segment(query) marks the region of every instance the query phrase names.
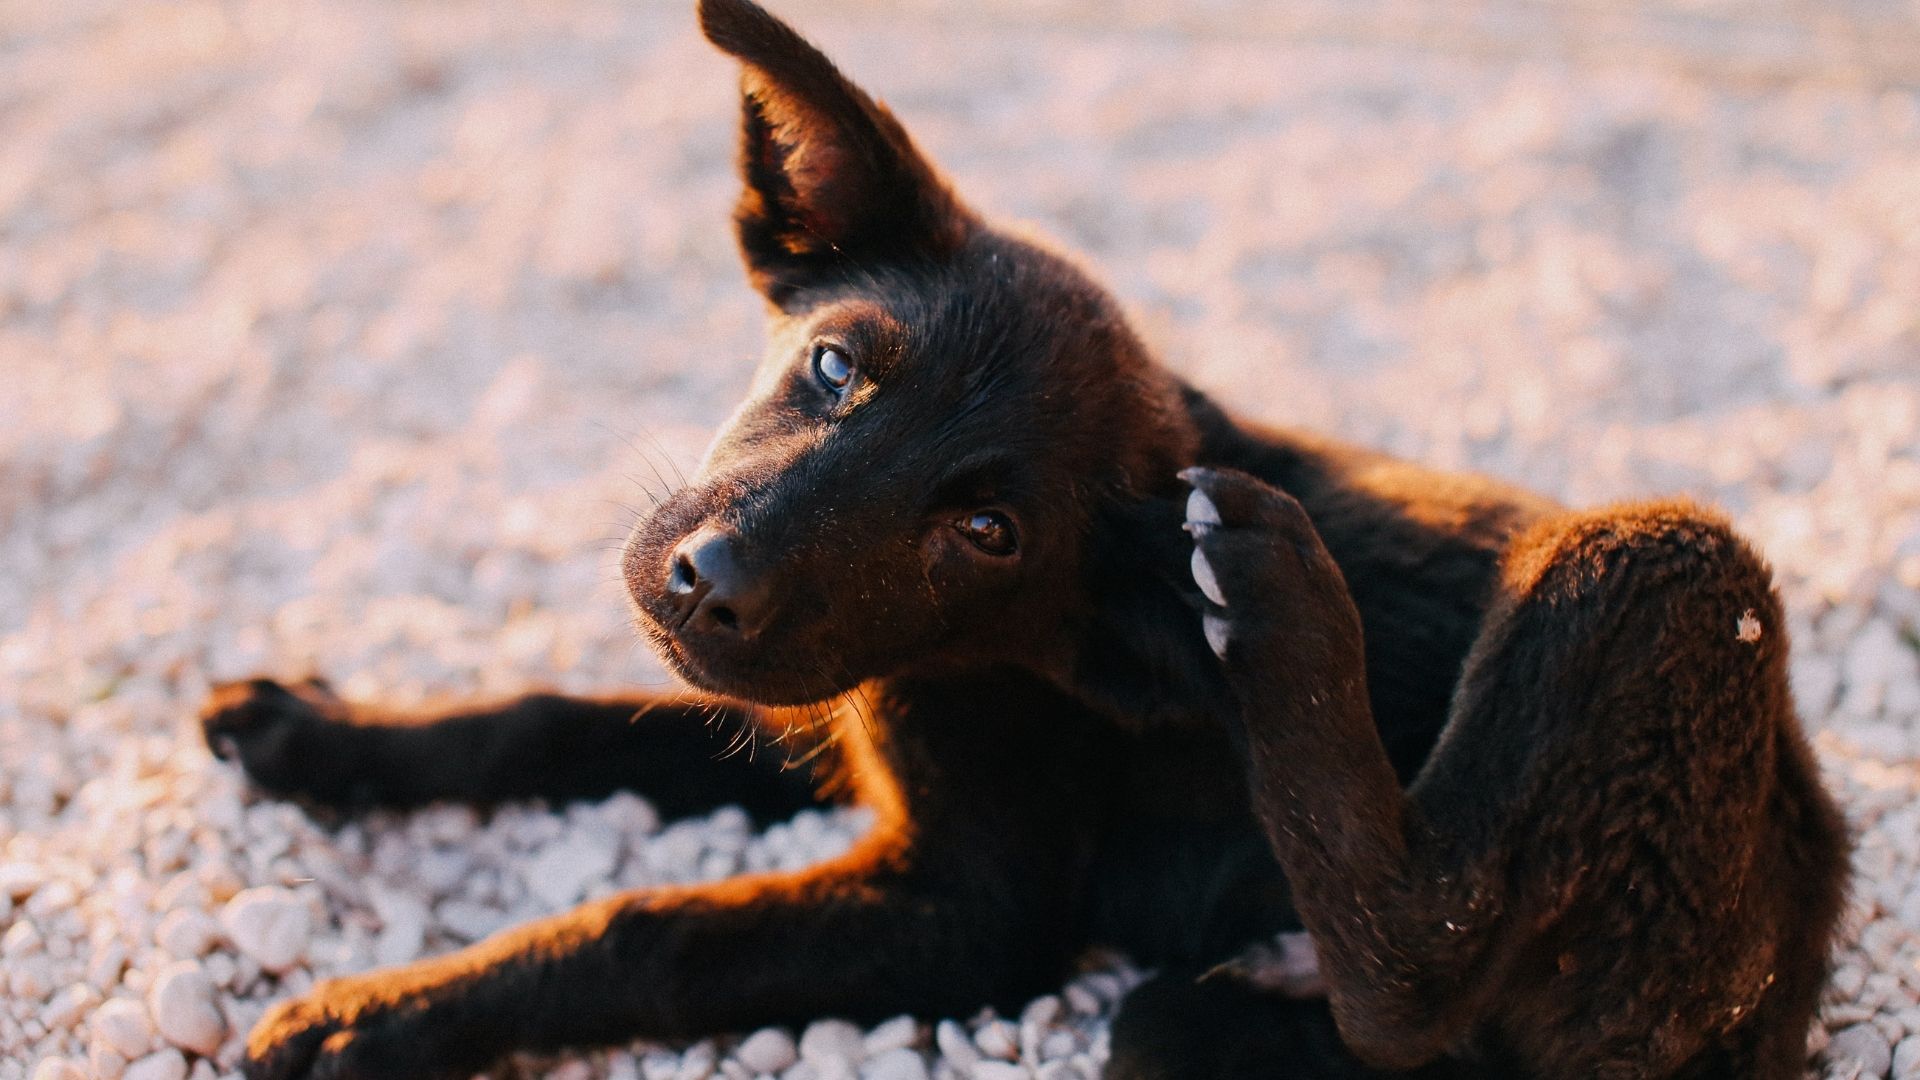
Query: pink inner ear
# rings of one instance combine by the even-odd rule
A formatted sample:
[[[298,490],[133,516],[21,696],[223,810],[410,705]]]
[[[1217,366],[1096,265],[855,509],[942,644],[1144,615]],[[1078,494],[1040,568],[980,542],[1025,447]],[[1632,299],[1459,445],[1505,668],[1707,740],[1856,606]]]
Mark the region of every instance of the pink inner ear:
[[[795,95],[784,91],[758,69],[747,67],[742,89],[758,101],[784,155],[779,165],[793,188],[792,202],[784,208],[806,227],[810,235],[786,237],[785,246],[797,253],[819,249],[844,236],[851,223],[851,210],[859,195],[851,189],[858,179],[849,175],[851,154],[840,143],[845,134],[836,130],[834,121]]]

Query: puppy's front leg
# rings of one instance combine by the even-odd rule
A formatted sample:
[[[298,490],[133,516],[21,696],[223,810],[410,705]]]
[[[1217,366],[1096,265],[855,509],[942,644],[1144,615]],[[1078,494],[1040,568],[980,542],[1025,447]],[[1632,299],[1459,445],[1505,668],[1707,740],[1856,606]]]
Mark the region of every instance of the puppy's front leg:
[[[249,1036],[245,1074],[251,1079],[409,1080],[469,1076],[509,1052],[613,1044],[641,1037],[687,1037],[836,1015],[872,1020],[904,1011],[934,1013],[969,1010],[1006,992],[1008,974],[1027,962],[999,914],[942,894],[897,865],[901,851],[879,837],[843,857],[802,874],[745,877],[697,887],[650,890],[614,897],[502,933],[467,949],[417,964],[321,983],[309,996],[280,1005]]]
[[[1410,804],[1381,745],[1368,700],[1361,621],[1343,577],[1297,500],[1239,472],[1193,469],[1183,474],[1194,486],[1186,529],[1194,536],[1193,576],[1209,603],[1202,622],[1208,642],[1223,661],[1238,704],[1231,730],[1243,741],[1256,811],[1293,888],[1296,905],[1318,951],[1321,975],[1343,1036],[1356,1053],[1377,1067],[1408,1068],[1433,1060],[1480,1009],[1483,981],[1472,978],[1488,954],[1504,886],[1494,873],[1449,849]]]

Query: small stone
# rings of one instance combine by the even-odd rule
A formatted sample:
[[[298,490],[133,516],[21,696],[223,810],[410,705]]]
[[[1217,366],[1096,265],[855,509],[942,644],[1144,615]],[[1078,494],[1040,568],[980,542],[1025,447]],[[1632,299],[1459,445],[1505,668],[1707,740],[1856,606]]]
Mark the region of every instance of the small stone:
[[[1099,998],[1078,981],[1065,987],[1063,991],[1063,996],[1067,1005],[1076,1016],[1095,1016],[1104,1008]]]
[[[870,1058],[891,1050],[913,1046],[919,1038],[919,1025],[912,1016],[902,1015],[882,1023],[867,1033],[863,1041],[865,1055]]]
[[[98,995],[91,987],[84,984],[72,984],[56,994],[41,1012],[40,1019],[50,1031],[65,1031],[71,1029],[91,1006],[98,1001]]]
[[[1025,1066],[1009,1062],[990,1060],[982,1060],[973,1067],[970,1073],[972,1080],[1032,1080],[1032,1073]]]
[[[311,932],[311,917],[308,907],[291,892],[277,887],[265,886],[245,890],[237,895],[222,908],[221,921],[229,937],[243,954],[255,961],[263,971],[273,974],[284,973],[299,963],[307,949]]]
[[[875,1055],[862,1065],[860,1072],[861,1080],[928,1080],[928,1072],[924,1061],[919,1053],[907,1047],[895,1047]]]
[[[126,998],[113,998],[96,1009],[89,1020],[89,1029],[94,1045],[104,1047],[125,1060],[132,1060],[151,1050],[154,1034],[146,1006],[138,1001]]]
[[[679,1059],[676,1055],[662,1051],[655,1051],[647,1054],[641,1059],[640,1070],[645,1080],[673,1080],[679,1070]]]
[[[15,902],[28,898],[47,881],[46,871],[36,864],[17,860],[0,863],[0,894]]]
[[[855,1066],[864,1058],[864,1035],[858,1027],[846,1021],[829,1019],[815,1022],[807,1027],[798,1043],[800,1058],[825,1072],[830,1065]]]
[[[127,1059],[110,1049],[96,1043],[88,1049],[88,1065],[92,1076],[101,1080],[121,1080],[127,1065]]]
[[[375,946],[375,959],[382,965],[397,965],[417,958],[423,949],[429,917],[428,907],[417,898],[389,890],[380,890],[373,893],[373,903],[382,923],[382,929]]]
[[[218,922],[203,911],[193,908],[175,908],[163,917],[156,931],[156,942],[176,959],[197,959],[211,949],[220,940],[221,930]]]
[[[1004,1020],[994,1019],[981,1026],[974,1036],[974,1043],[985,1057],[1011,1061],[1018,1057],[1019,1051],[1016,1029]]]
[[[219,1051],[227,1032],[226,1021],[216,1002],[214,983],[199,965],[191,961],[179,961],[162,970],[149,995],[148,1004],[155,1025],[163,1037],[176,1046],[204,1056],[212,1056]]]
[[[1891,1064],[1891,1051],[1883,1034],[1871,1024],[1857,1024],[1835,1033],[1827,1049],[1827,1057],[1830,1062],[1845,1059],[1857,1062],[1864,1073],[1885,1076]]]
[[[1902,1040],[1892,1053],[1891,1064],[1893,1080],[1920,1080],[1920,1033],[1913,1033]]]
[[[44,945],[44,939],[35,925],[31,922],[23,920],[13,924],[4,935],[0,935],[0,954],[11,960],[30,955],[41,950]]]
[[[792,1038],[786,1031],[776,1028],[766,1028],[755,1032],[742,1041],[733,1057],[757,1074],[776,1074],[792,1065],[797,1059],[797,1048]]]
[[[491,907],[465,900],[449,900],[439,905],[436,912],[439,922],[448,932],[468,942],[479,941],[505,926],[510,920],[506,913]]]
[[[1019,1040],[1022,1056],[1031,1061],[1041,1060],[1040,1044],[1050,1028],[1062,1013],[1063,1005],[1061,999],[1053,994],[1034,999],[1023,1011],[1019,1023]]]
[[[178,1050],[168,1049],[156,1053],[129,1064],[122,1074],[122,1080],[186,1080],[188,1069],[185,1059]]]
[[[31,1080],[88,1080],[87,1072],[82,1066],[64,1057],[50,1057],[40,1061],[31,1075]]]
[[[935,1027],[935,1042],[942,1056],[963,1071],[968,1071],[980,1060],[980,1054],[964,1027],[951,1019],[942,1021]]]
[[[605,830],[579,829],[544,847],[529,869],[527,875],[529,890],[549,908],[558,909],[579,901],[591,884],[610,878],[618,862],[619,838]]]
[[[705,1080],[712,1075],[715,1067],[717,1054],[712,1041],[703,1041],[688,1048],[683,1052],[679,1066],[675,1074],[675,1080]]]

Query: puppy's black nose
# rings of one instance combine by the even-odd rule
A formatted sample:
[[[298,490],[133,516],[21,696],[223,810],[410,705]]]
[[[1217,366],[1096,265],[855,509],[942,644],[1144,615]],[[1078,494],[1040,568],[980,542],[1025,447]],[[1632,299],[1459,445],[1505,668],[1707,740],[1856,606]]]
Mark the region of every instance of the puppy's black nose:
[[[668,572],[667,589],[680,619],[675,629],[720,632],[750,638],[759,631],[770,611],[770,595],[763,576],[750,573],[741,565],[736,552],[739,537],[728,531],[710,525],[685,538],[674,550]]]

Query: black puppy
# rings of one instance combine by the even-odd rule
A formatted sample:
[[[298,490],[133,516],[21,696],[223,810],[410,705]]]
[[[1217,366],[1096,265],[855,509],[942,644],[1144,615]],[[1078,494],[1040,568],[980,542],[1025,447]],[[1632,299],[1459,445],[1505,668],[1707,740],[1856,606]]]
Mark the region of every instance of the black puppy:
[[[324,983],[268,1014],[249,1039],[249,1077],[417,1078],[466,1076],[507,1052],[714,1033],[824,1016],[955,1015],[1053,988],[1089,944],[1115,945],[1162,972],[1121,1007],[1109,1077],[1372,1076],[1778,1078],[1797,1076],[1843,888],[1844,842],[1788,696],[1784,621],[1766,566],[1717,516],[1678,502],[1574,513],[1478,478],[1435,474],[1364,451],[1236,421],[1153,362],[1108,295],[1064,258],[984,224],[959,201],[893,118],[790,29],[747,0],[703,0],[706,35],[744,63],[744,185],[735,218],[750,277],[771,304],[771,344],[753,393],[698,475],[634,532],[623,563],[641,629],[684,678],[816,768],[783,771],[778,752],[719,760],[704,702],[540,696],[431,716],[399,717],[264,680],[221,688],[206,712],[207,734],[267,789],[337,805],[593,795],[632,785],[672,815],[738,802],[765,819],[832,797],[871,805],[878,825],[851,853],[812,870],[616,896],[422,963]],[[846,699],[859,686],[863,704],[815,727],[776,707]]]

